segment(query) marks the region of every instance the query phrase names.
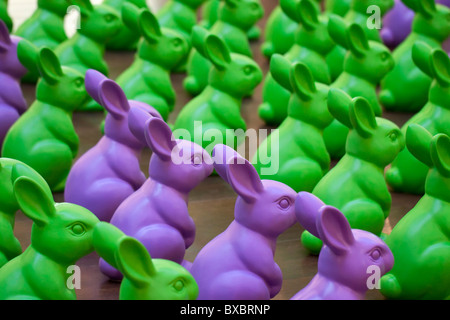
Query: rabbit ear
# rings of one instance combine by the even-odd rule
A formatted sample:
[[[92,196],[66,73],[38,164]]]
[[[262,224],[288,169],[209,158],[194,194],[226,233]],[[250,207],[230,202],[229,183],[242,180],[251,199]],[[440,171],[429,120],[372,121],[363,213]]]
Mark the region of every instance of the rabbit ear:
[[[270,72],[275,81],[287,90],[293,92],[292,85],[290,79],[290,72],[292,65],[290,61],[283,56],[279,54],[273,54],[270,60]]]
[[[260,194],[264,191],[264,187],[260,178],[256,170],[252,164],[246,160],[243,164],[240,156],[235,156],[227,163],[227,167],[228,179],[229,183],[236,193],[243,198],[245,202],[250,203],[254,203],[258,199]]]
[[[430,148],[433,137],[426,129],[421,126],[417,124],[410,124],[407,129],[406,134],[406,144],[408,151],[410,151],[413,156],[423,163],[429,167],[433,167],[433,162],[431,156]]]
[[[431,157],[434,164],[438,171],[446,178],[450,178],[450,137],[444,134],[437,134],[433,139],[431,145]]]
[[[320,238],[317,228],[316,222],[320,212],[320,209],[326,204],[317,197],[311,193],[307,192],[299,192],[296,198],[295,205],[295,211],[297,219],[301,226],[302,226],[313,235]]]
[[[431,64],[434,75],[434,77],[442,87],[450,87],[450,60],[448,54],[441,49],[435,49],[431,56]]]
[[[116,120],[120,120],[126,117],[130,108],[129,103],[125,94],[120,86],[112,80],[109,79],[102,82],[99,88],[99,95],[101,103],[100,104],[105,107],[109,114],[111,114]]]
[[[53,51],[48,48],[44,47],[40,49],[38,57],[37,64],[39,72],[45,81],[52,85],[58,83],[60,79],[64,75],[62,69],[61,65],[59,60]]]
[[[288,0],[280,0],[279,3],[281,10],[291,19],[298,23],[300,23],[301,22],[298,11],[299,6],[299,2],[298,1]]]
[[[412,48],[412,57],[413,61],[418,68],[430,77],[434,79],[434,76],[431,63],[431,57],[433,49],[427,44],[424,42],[420,41],[415,43],[414,44]]]
[[[225,4],[232,8],[236,8],[239,4],[240,2],[241,4],[242,0],[224,0]]]
[[[243,160],[239,163],[243,164],[246,160],[240,156],[234,149],[226,145],[222,144],[217,144],[213,149],[212,153],[212,157],[214,164],[214,168],[219,175],[219,176],[229,184],[227,170],[229,162],[235,157],[238,159]]]
[[[352,102],[352,98],[348,94],[342,90],[335,88],[330,88],[327,101],[329,111],[336,119],[350,129],[354,128],[350,119],[349,107]]]
[[[153,152],[160,158],[164,161],[170,161],[172,157],[172,153],[175,148],[177,148],[177,144],[174,138],[171,130],[167,124],[161,119],[152,117],[148,120],[146,124],[145,137],[148,145]]]
[[[370,105],[366,99],[362,97],[356,97],[350,105],[349,116],[350,114],[350,120],[354,129],[358,132],[358,134],[365,138],[372,136],[373,132],[377,127],[376,117]]]
[[[85,78],[85,86],[86,90],[91,97],[98,103],[101,104],[99,93],[100,91],[99,89],[102,82],[109,79],[105,76],[105,75],[98,71],[93,69],[90,69],[86,71]]]
[[[364,29],[360,25],[356,24],[351,24],[348,30],[347,34],[348,42],[348,46],[351,52],[355,55],[359,57],[364,57],[370,49],[369,42],[366,35]]]
[[[14,194],[18,203],[20,208],[26,216],[33,220],[38,226],[43,227],[49,223],[52,216],[56,214],[55,204],[53,198],[49,196],[48,191],[38,183],[29,177],[22,176],[14,181]]]
[[[140,31],[146,40],[151,43],[157,43],[162,34],[159,23],[155,15],[148,10],[145,9],[141,11],[138,22]]]
[[[149,119],[153,117],[161,118],[161,116],[155,112],[156,113],[152,114],[142,108],[133,106],[130,109],[128,113],[128,126],[131,132],[135,137],[138,140],[145,145],[147,144],[145,133],[146,129],[146,124]]]
[[[290,79],[295,92],[303,101],[308,101],[312,99],[316,91],[316,87],[315,83],[314,78],[309,68],[304,64],[300,62],[296,62],[292,68],[290,74]]]
[[[127,279],[137,287],[141,288],[149,284],[149,279],[156,274],[156,271],[149,253],[143,244],[136,239],[131,237],[123,237],[119,242],[116,257],[117,265],[119,270],[124,276]]]
[[[415,11],[420,13],[427,18],[430,19],[433,17],[437,10],[435,0],[419,0],[417,1],[416,2]]]
[[[350,49],[348,41],[348,36],[347,25],[343,19],[343,18],[335,14],[330,14],[329,17],[327,28],[330,36],[335,43],[347,49],[348,50]]]
[[[28,40],[23,39],[18,43],[17,52],[18,58],[21,63],[24,67],[30,71],[32,71],[38,73],[37,64],[37,63],[39,52],[38,48]]]
[[[338,256],[346,254],[355,241],[350,224],[344,215],[336,208],[329,206],[324,206],[318,211],[320,212],[316,223],[319,235],[324,244],[332,250]]]
[[[306,30],[311,31],[316,29],[319,22],[319,14],[320,14],[316,5],[316,4],[309,0],[303,0],[298,3],[298,16],[302,25]]]
[[[90,15],[94,9],[94,8],[90,0],[71,0],[72,4],[78,7],[80,11],[81,16],[85,16],[86,17]]]
[[[101,221],[95,225],[92,235],[92,242],[96,253],[109,264],[115,268],[118,269],[116,258],[118,247],[119,242],[123,237],[127,237],[122,231],[115,226],[109,223]]]
[[[229,50],[227,46],[223,40],[215,35],[211,34],[206,37],[205,43],[205,52],[209,60],[214,64],[217,69],[222,70],[226,69],[231,62],[231,55]]]
[[[11,173],[11,182],[13,185],[15,181],[19,178],[23,176],[27,177],[31,179],[42,187],[42,190],[46,193],[46,197],[50,199],[54,198],[53,197],[52,191],[43,177],[33,169],[27,165],[23,163],[17,163],[13,165]]]
[[[122,20],[124,24],[135,32],[140,32],[140,29],[138,23],[139,18],[140,14],[140,9],[136,6],[133,4],[129,2],[124,2],[121,10]]]
[[[0,50],[7,51],[11,43],[11,39],[10,36],[9,31],[5,23],[0,18]]]
[[[205,47],[206,39],[210,33],[207,29],[204,28],[197,25],[192,28],[191,40],[192,44],[192,45],[202,56],[207,57],[206,50],[205,52]]]

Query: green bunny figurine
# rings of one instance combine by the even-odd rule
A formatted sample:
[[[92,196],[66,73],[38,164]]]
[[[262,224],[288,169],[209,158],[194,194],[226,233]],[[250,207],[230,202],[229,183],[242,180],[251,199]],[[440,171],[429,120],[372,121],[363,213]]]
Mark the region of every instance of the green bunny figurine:
[[[415,64],[412,58],[412,49],[414,44],[418,41],[424,42],[433,48],[442,48],[442,44],[450,35],[450,8],[446,6],[435,4],[435,0],[404,0],[403,2],[415,12],[415,16],[412,23],[412,30],[409,36],[394,50],[393,55],[396,65],[394,69],[384,78],[380,85],[380,100],[386,110],[400,112],[417,112],[426,104],[429,90],[432,80],[429,76],[418,68]]]
[[[73,161],[76,157],[78,152],[79,140],[72,122],[72,113],[87,102],[88,95],[84,86],[84,75],[71,68],[61,66],[59,61],[53,51],[45,47],[38,49],[26,40],[21,40],[18,46],[18,56],[21,63],[29,69],[37,69],[41,76],[36,88],[36,100],[22,116],[15,122],[6,135],[2,150],[2,157],[15,159],[24,162],[38,172],[47,182],[53,191],[62,191]]]
[[[93,6],[89,0],[72,0],[73,3],[79,7],[81,16],[80,27],[74,36],[60,44],[54,51],[60,61],[61,65],[70,67],[80,72],[84,75],[88,69],[94,69],[108,76],[109,72],[109,68],[104,58],[106,41],[118,33],[121,26],[121,21],[118,12],[113,8],[104,4]],[[104,109],[99,107],[99,105],[92,100],[85,106],[80,108],[80,110],[91,111],[103,111]]]
[[[8,13],[8,0],[0,0],[0,20],[3,20],[7,26],[10,33],[12,32],[13,28],[13,22],[11,18]]]
[[[315,81],[325,84],[331,84],[331,79],[326,58],[335,45],[328,32],[328,16],[321,14],[317,1],[313,0],[282,0],[280,3],[281,7],[285,13],[300,24],[296,34],[296,41],[289,51],[283,56],[292,62],[301,62],[307,65],[313,75]],[[273,79],[272,75],[269,73],[265,76],[262,92],[262,103],[258,108],[259,117],[268,125],[278,126],[287,116],[287,108],[291,93]]]
[[[279,138],[272,140],[274,133],[261,143],[252,161],[255,168],[262,179],[279,181],[288,185],[297,192],[304,191],[311,192],[315,186],[329,169],[330,165],[330,158],[323,139],[323,131],[334,119],[328,110],[327,102],[329,86],[315,82],[311,72],[305,64],[298,62],[292,64],[281,55],[276,54],[271,57],[270,71],[275,80],[287,89],[292,92],[288,108],[288,115],[275,133]]]
[[[208,0],[167,0],[163,6],[155,13],[161,27],[171,29],[183,35],[189,46],[189,51],[178,66],[172,71],[182,73],[186,72],[186,66],[189,53],[192,47],[190,42],[191,38],[192,28],[198,24],[198,12],[199,7]]]
[[[441,49],[437,48],[433,49],[424,42],[416,42],[412,51],[412,57],[415,63],[420,70],[434,80],[430,88],[428,101],[422,109],[403,125],[402,131],[406,133],[408,127],[412,124],[417,124],[422,126],[433,135],[442,133],[450,136],[450,60],[447,53]],[[389,185],[397,192],[404,192],[422,195],[424,192],[426,178],[429,170],[428,166],[420,161],[410,152],[408,148],[405,148],[392,163],[391,167],[386,174],[386,178]]]
[[[364,97],[370,104],[376,116],[382,116],[382,107],[378,99],[377,91],[378,85],[385,75],[391,71],[394,66],[394,61],[388,48],[383,44],[379,42],[369,40],[366,34],[361,26],[357,24],[350,24],[349,27],[341,17],[334,15],[330,15],[328,28],[331,36],[336,43],[344,47],[348,50],[344,63],[344,71],[330,86],[344,91],[352,97]],[[334,120],[331,125],[326,128],[324,132],[324,137],[328,151],[332,159],[340,159],[345,153],[345,145],[348,132],[348,128],[337,120]]]
[[[110,38],[106,43],[106,49],[114,51],[134,51],[137,49],[137,45],[140,39],[140,34],[134,32],[124,24],[122,23],[121,27],[119,32]],[[115,9],[119,14],[122,10],[123,3],[131,3],[140,8],[148,8],[146,0],[104,0],[103,4],[107,5]]]
[[[22,253],[22,248],[20,243],[14,234],[14,225],[16,212],[20,209],[14,195],[13,183],[18,176],[26,176],[44,185],[46,184],[45,180],[35,171],[33,169],[21,162],[13,159],[5,158],[0,158],[0,201],[1,205],[0,212],[0,268],[9,261]]]
[[[213,64],[209,74],[209,83],[202,93],[187,103],[180,112],[174,124],[174,134],[175,138],[190,140],[202,146],[210,154],[215,144],[226,144],[235,149],[240,143],[236,130],[246,131],[246,124],[241,115],[241,106],[243,98],[255,89],[262,79],[262,71],[256,62],[247,56],[230,52],[224,41],[219,37],[196,25],[193,30],[193,44],[197,51]],[[197,137],[201,137],[201,141],[197,141]]]
[[[394,0],[353,0],[350,5],[350,9],[348,11],[343,17],[344,21],[348,24],[359,24],[365,32],[368,40],[373,41],[382,42],[381,36],[380,36],[381,22],[382,17],[394,6]],[[327,57],[328,64],[330,68],[330,73],[333,80],[337,78],[343,71],[343,66],[345,58],[347,52],[346,48],[338,44],[330,53]],[[375,16],[372,20],[370,17],[370,10],[375,7]]]
[[[262,6],[258,0],[225,0],[220,8],[219,19],[209,30],[209,32],[223,39],[231,53],[237,53],[252,58],[253,55],[247,35],[247,31],[259,20],[263,17],[264,11]],[[212,65],[194,46],[190,53],[187,64],[187,76],[184,80],[183,85],[186,91],[193,96],[200,94],[204,88],[208,86],[208,75]]]
[[[174,109],[176,96],[175,92],[172,86],[171,75],[171,70],[177,66],[187,54],[189,46],[182,35],[171,29],[161,28],[155,16],[147,9],[140,9],[131,4],[124,4],[122,11],[122,17],[126,25],[132,30],[138,34],[142,34],[143,40],[140,42],[137,54],[131,66],[118,76],[116,80],[117,84],[123,89],[128,99],[144,102],[154,107],[161,115],[167,121],[170,112]]]
[[[390,212],[392,199],[385,180],[384,173],[385,167],[390,164],[405,146],[404,136],[398,126],[390,121],[383,118],[376,117],[369,102],[363,97],[352,98],[342,90],[331,88],[329,93],[328,102],[329,112],[350,129],[346,144],[346,155],[321,179],[312,192],[325,203],[341,210],[348,220],[352,228],[369,231],[376,235],[380,236],[386,219]],[[301,242],[311,253],[318,253],[323,242],[306,231],[302,233]]]
[[[183,267],[179,264],[169,260],[151,258],[146,247],[136,239],[126,235],[119,229],[111,224],[102,221],[94,230],[93,239],[95,251],[112,266],[121,272],[124,276],[120,286],[119,300],[196,300],[199,290],[196,282],[192,275]]]
[[[20,176],[14,181],[13,186],[15,198],[22,212],[33,221],[31,233],[31,244],[24,252],[4,265],[0,270],[0,300],[76,300],[76,294],[75,289],[69,285],[70,267],[75,265],[78,260],[93,251],[92,235],[95,227],[99,221],[95,215],[83,207],[67,203],[55,203],[49,187],[26,176]]]
[[[433,300],[450,299],[450,157],[450,139],[448,135],[441,133],[433,136],[425,129],[417,124],[411,124],[408,128],[406,134],[406,146],[415,157],[426,165],[429,169],[425,185],[425,194],[418,202],[395,226],[385,240],[394,255],[395,261],[393,269],[387,274],[382,277],[380,282],[381,292],[386,298],[394,299],[419,300],[417,299]]]
[[[67,36],[64,27],[64,19],[71,4],[69,0],[37,0],[37,8],[33,14],[22,24],[18,28],[14,33],[16,35],[29,41],[39,48],[44,46],[53,50],[63,42],[67,40]],[[39,77],[39,73],[30,71],[22,80],[28,83],[36,83]]]

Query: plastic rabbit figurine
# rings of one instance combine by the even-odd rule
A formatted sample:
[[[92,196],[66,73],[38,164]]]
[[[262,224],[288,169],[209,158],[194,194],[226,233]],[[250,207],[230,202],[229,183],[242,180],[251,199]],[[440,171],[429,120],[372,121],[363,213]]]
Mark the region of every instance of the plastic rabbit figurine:
[[[442,44],[450,35],[450,21],[448,18],[450,14],[450,8],[442,5],[436,5],[434,0],[406,0],[403,2],[416,12],[412,25],[412,32],[392,54],[397,65],[381,82],[379,98],[381,102],[386,109],[392,111],[415,112],[421,109],[426,103],[428,98],[428,94],[432,79],[417,67],[412,59],[412,46],[418,41],[424,42],[433,48],[442,48]],[[410,90],[404,90],[404,88],[410,88]]]
[[[355,24],[360,25],[365,33],[368,40],[372,41],[383,42],[380,35],[381,23],[381,19],[394,5],[394,0],[352,0],[350,9],[343,18],[345,23],[350,24]],[[327,57],[327,61],[330,68],[330,72],[332,79],[336,79],[344,70],[344,61],[347,53],[346,46],[342,46],[338,43]],[[372,18],[370,15],[372,11]]]
[[[261,180],[252,164],[224,145],[217,145],[214,149],[214,160],[216,169],[238,195],[235,208],[234,220],[225,231],[212,240],[199,252],[192,265],[190,271],[196,280],[199,287],[199,293],[198,300],[267,300],[277,295],[282,285],[282,272],[279,266],[275,263],[274,258],[277,237],[296,223],[294,205],[296,194],[294,190],[279,182],[271,180]]]
[[[349,128],[345,155],[320,181],[313,190],[313,194],[318,197],[325,203],[339,209],[347,218],[352,228],[369,231],[378,236],[381,234],[386,219],[389,215],[392,201],[384,175],[385,167],[390,164],[405,146],[404,136],[396,124],[384,118],[376,118],[370,105],[365,98],[359,97],[352,99],[343,91],[331,88],[329,93],[328,104],[331,114]],[[302,234],[302,242],[311,253],[317,253],[321,247],[321,241],[306,231]]]
[[[296,41],[289,51],[283,56],[292,62],[301,62],[308,66],[311,71],[315,81],[325,84],[330,84],[332,80],[330,76],[329,69],[326,58],[335,45],[328,32],[328,17],[325,15],[321,15],[317,1],[313,0],[286,0],[280,2],[282,8],[285,13],[300,24],[296,34]],[[265,76],[262,92],[262,98],[263,102],[258,108],[259,117],[268,125],[278,126],[287,116],[287,108],[291,94],[290,90],[287,90],[274,79],[270,73]]]
[[[191,42],[191,37],[192,29],[197,23],[197,14],[198,8],[207,0],[167,0],[161,9],[155,14],[161,27],[171,29],[180,33],[188,44],[188,50],[178,66],[173,69],[174,72],[186,72],[186,66],[188,57],[192,47]]]
[[[389,48],[394,49],[405,40],[411,31],[411,25],[415,15],[414,11],[409,8],[404,4],[402,0],[395,0],[395,4],[393,9],[388,12],[385,16],[383,20],[383,27],[380,33],[383,41]],[[436,0],[436,3],[442,4],[450,7],[450,0]]]
[[[106,42],[106,50],[129,51],[136,51],[138,43],[140,39],[140,34],[136,33],[131,29],[122,23],[122,26],[120,27],[120,31],[111,38]],[[107,5],[115,9],[119,14],[122,10],[123,3],[131,3],[135,5],[139,8],[148,8],[146,0],[104,0],[103,4]]]
[[[263,17],[264,11],[262,6],[258,0],[225,0],[225,2],[220,8],[219,19],[209,30],[210,33],[217,36],[223,40],[231,53],[236,53],[252,58],[253,54],[248,40],[247,31],[259,20]],[[190,53],[187,65],[187,76],[184,80],[183,85],[187,92],[194,96],[199,94],[209,85],[208,76],[213,64],[199,51],[194,43],[193,48]]]
[[[74,69],[61,66],[57,57],[51,50],[45,47],[38,49],[26,40],[21,40],[18,46],[18,56],[23,65],[30,69],[36,68],[42,76],[36,87],[36,95],[37,99],[30,107],[14,124],[7,133],[2,150],[2,156],[19,160],[27,164],[37,171],[47,182],[53,191],[62,191],[73,161],[77,156],[79,140],[72,122],[72,112],[83,105],[88,97],[84,85],[84,76]]]
[[[184,259],[185,251],[193,243],[195,236],[195,225],[193,220],[189,215],[187,203],[190,191],[211,174],[213,169],[211,157],[200,146],[185,140],[175,140],[169,127],[163,120],[148,115],[149,120],[146,122],[145,139],[153,152],[149,166],[149,177],[142,187],[126,199],[118,208],[111,219],[111,223],[128,235],[136,238],[146,247],[152,258],[167,259],[182,264]],[[122,274],[101,259],[100,266],[103,273],[113,279],[120,279]]]
[[[198,295],[198,287],[192,275],[184,268],[173,261],[161,259],[152,259],[144,245],[135,238],[127,236],[118,228],[108,223],[102,222],[94,229],[93,239],[94,247],[96,252],[109,263],[117,268],[124,276],[120,286],[119,300],[195,300]]]
[[[411,211],[406,214],[395,226],[386,240],[394,255],[396,263],[390,273],[381,278],[381,293],[386,297],[392,299],[406,299],[411,300],[424,299],[428,300],[449,299],[450,295],[450,278],[448,270],[450,270],[450,150],[450,136],[441,133],[433,136],[424,128],[416,124],[411,124],[408,128],[406,135],[406,144],[412,154],[429,167],[425,188],[425,194]]]
[[[344,71],[330,86],[344,91],[352,97],[364,97],[369,103],[376,116],[382,116],[382,107],[379,101],[377,91],[378,85],[383,78],[394,68],[394,61],[388,48],[380,42],[368,40],[367,36],[363,29],[360,25],[356,24],[347,25],[343,19],[335,15],[330,15],[328,28],[331,36],[337,44],[347,48],[348,52],[344,61]],[[337,120],[334,120],[331,125],[326,128],[324,132],[324,137],[328,151],[332,159],[340,159],[345,153],[345,145],[348,132],[348,128]]]
[[[288,108],[288,116],[279,127],[276,133],[279,137],[274,142],[270,136],[260,144],[252,161],[261,178],[279,181],[286,184],[296,191],[311,191],[329,169],[330,165],[330,157],[326,149],[323,137],[323,131],[334,119],[328,110],[327,102],[329,86],[319,83],[315,83],[312,74],[307,66],[300,62],[292,64],[285,58],[275,53],[272,57],[270,66],[272,77],[292,93]],[[265,161],[264,157],[276,154],[279,156],[275,159],[271,158],[270,164]],[[277,168],[276,172],[267,173],[273,166]]]
[[[31,236],[31,244],[23,253],[7,263],[0,270],[0,300],[76,300],[76,289],[68,287],[69,267],[75,265],[78,260],[93,251],[92,235],[95,227],[99,221],[91,212],[84,208],[73,204],[63,203],[55,203],[48,185],[44,185],[25,176],[20,176],[14,182],[13,188],[15,197],[23,213],[33,221]]]
[[[1,20],[5,23],[7,27],[9,32],[12,32],[13,28],[13,22],[11,18],[8,13],[8,0],[0,0],[0,20]]]
[[[104,4],[93,6],[89,0],[73,0],[73,3],[79,7],[81,16],[80,27],[74,36],[60,44],[54,51],[63,66],[67,66],[79,71],[84,75],[88,69],[92,69],[96,70],[108,77],[109,67],[104,59],[105,45],[110,38],[118,33],[121,26],[121,21],[117,11],[113,8]],[[99,107],[98,104],[91,100],[87,105],[82,107],[80,110],[84,110],[99,111],[104,109]]]
[[[429,101],[421,110],[405,123],[402,129],[404,135],[410,124],[418,124],[422,126],[432,134],[444,133],[450,136],[450,60],[446,52],[437,48],[433,49],[423,42],[417,42],[413,47],[412,53],[414,61],[421,71],[433,79],[429,94]],[[424,194],[425,180],[429,170],[428,166],[424,164],[411,154],[411,153],[406,147],[392,163],[391,167],[386,173],[386,178],[389,185],[397,192],[406,192],[416,194]]]
[[[29,41],[39,48],[44,46],[53,50],[63,42],[67,40],[67,36],[64,27],[64,17],[66,16],[68,8],[71,4],[71,2],[67,0],[37,0],[37,8],[33,14],[22,24],[18,28],[14,33],[16,35]],[[33,70],[28,72],[26,76],[24,76],[22,80],[29,83],[36,83],[40,75],[37,71]]]
[[[318,198],[311,193],[300,192],[297,197],[295,205],[297,218],[300,224],[312,234],[323,240],[324,246],[318,258],[318,272],[307,286],[293,296],[290,300],[364,300],[366,293],[369,289],[368,284],[373,279],[369,279],[371,269],[378,268],[380,277],[391,270],[394,264],[394,258],[392,252],[383,240],[369,232],[356,229],[352,229],[346,217],[336,208],[326,205]],[[374,286],[379,284],[371,282]]]
[[[28,106],[23,95],[21,87],[21,78],[27,73],[27,69],[21,64],[17,57],[17,46],[21,38],[9,34],[7,27],[1,19],[0,22],[0,81],[1,85],[0,94],[0,151],[7,132],[9,129],[26,110]]]
[[[126,198],[139,189],[146,179],[145,174],[141,171],[139,163],[140,153],[147,146],[137,139],[129,129],[128,122],[131,117],[135,122],[141,118],[144,112],[156,117],[162,118],[155,109],[141,102],[133,101],[128,101],[121,88],[114,82],[97,71],[91,69],[87,71],[85,81],[86,88],[91,97],[102,105],[108,112],[105,123],[105,133],[98,143],[79,158],[73,166],[68,176],[64,193],[65,201],[83,206],[95,214],[100,220],[109,222],[116,209]],[[99,199],[110,199],[107,201],[99,201]],[[144,129],[143,122],[140,130]],[[133,112],[136,108],[140,109]]]
[[[14,225],[16,212],[19,210],[19,206],[14,195],[13,182],[20,176],[26,176],[45,185],[46,183],[38,173],[28,166],[14,159],[0,158],[0,178],[1,184],[0,201],[1,205],[0,212],[0,268],[9,261],[22,253],[22,248],[19,241],[14,234]]]
[[[152,106],[160,113],[164,120],[168,119],[169,114],[174,108],[176,97],[172,84],[170,75],[172,70],[176,67],[187,54],[188,50],[188,45],[182,35],[170,29],[161,28],[155,16],[147,9],[140,9],[133,5],[126,3],[122,9],[122,18],[124,22],[130,29],[142,34],[143,39],[139,47],[138,52],[132,65],[117,77],[116,81],[124,91],[128,99],[144,102]]]
[[[188,102],[180,112],[174,124],[174,134],[176,138],[181,138],[194,141],[196,131],[201,133],[201,145],[210,153],[215,144],[225,143],[235,149],[242,141],[239,136],[231,131],[241,129],[246,131],[246,124],[240,113],[241,106],[243,98],[251,93],[262,80],[262,71],[255,61],[244,55],[230,53],[224,41],[217,36],[200,27],[196,26],[193,32],[193,46],[213,64],[209,76],[209,84],[201,94]],[[206,130],[214,130],[216,138],[203,134]]]

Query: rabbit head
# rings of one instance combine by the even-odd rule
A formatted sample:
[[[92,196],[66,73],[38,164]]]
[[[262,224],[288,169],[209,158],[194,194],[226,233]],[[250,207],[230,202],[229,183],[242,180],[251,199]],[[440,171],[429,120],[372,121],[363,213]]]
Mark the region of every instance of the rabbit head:
[[[294,204],[296,195],[295,191],[286,185],[277,181],[271,180],[261,180],[254,166],[247,160],[242,157],[235,151],[226,145],[219,144],[214,147],[213,153],[214,165],[217,172],[223,177],[226,175],[225,181],[229,184],[238,195],[235,206],[235,221],[248,228],[270,238],[276,237],[294,225],[296,221]]]
[[[318,259],[318,273],[325,277],[340,283],[357,291],[364,292],[368,291],[367,284],[369,267],[376,266],[380,269],[381,276],[392,269],[394,262],[394,258],[392,253],[388,246],[380,238],[369,232],[362,230],[352,229],[346,217],[337,209],[331,206],[325,205],[321,200],[311,193],[305,192],[300,192],[297,196],[295,204],[296,214],[299,223],[312,234],[322,240],[324,244]]]
[[[152,107],[144,103],[136,101],[129,101],[120,86],[114,81],[109,79],[101,73],[90,68],[86,73],[85,82],[86,89],[90,96],[107,110],[107,115],[105,121],[104,134],[113,140],[117,141],[135,149],[142,149],[146,145],[131,132],[129,126],[129,116],[132,108],[139,109],[131,116],[135,118],[136,114],[144,113],[144,117],[148,114],[152,116],[161,118],[160,114]],[[142,124],[141,129],[145,126]]]
[[[367,15],[368,8],[372,6],[376,6],[379,8],[381,16],[385,15],[386,13],[394,7],[394,0],[360,0],[358,1],[352,1],[351,10],[355,11],[364,15]]]
[[[31,237],[31,243],[35,250],[57,262],[67,264],[72,264],[82,257],[93,251],[92,235],[95,227],[99,220],[92,212],[78,205],[67,203],[55,203],[51,191],[46,183],[32,179],[26,176],[19,176],[14,182],[14,194],[18,204],[23,213],[33,221]]]
[[[374,113],[370,105],[366,99],[362,97],[351,98],[348,94],[341,90],[332,88],[329,93],[328,102],[329,112],[340,122],[350,129],[347,139],[346,146],[346,153],[384,168],[394,160],[399,152],[405,147],[405,139],[399,127],[395,124],[387,119],[375,117]]]
[[[304,63],[298,62],[292,64],[289,60],[278,54],[274,54],[271,59],[270,64],[270,73],[277,82],[291,93],[291,97],[288,108],[288,112],[289,116],[306,122],[323,129],[329,125],[334,118],[328,110],[327,102],[329,87],[315,81],[309,68]]]
[[[336,15],[331,14],[329,19],[328,30],[333,40],[339,45],[347,49],[348,52],[344,61],[344,71],[348,73],[362,78],[376,85],[394,68],[395,63],[390,51],[384,44],[374,41],[369,41],[363,28],[357,24],[351,24],[348,26],[342,18]]]
[[[331,38],[328,31],[328,16],[321,14],[320,8],[315,0],[292,0],[290,1],[284,1],[280,2],[281,8],[285,14],[300,25],[296,33],[296,43],[302,46],[308,47],[325,56],[334,48],[335,44]]]
[[[122,8],[122,18],[125,24],[132,30],[142,35],[143,39],[139,48],[138,54],[143,60],[150,61],[164,67],[168,70],[171,70],[180,64],[183,59],[187,56],[189,49],[189,45],[186,40],[181,34],[174,30],[166,28],[161,28],[157,18],[152,12],[145,8],[140,9],[130,3],[125,3]]]
[[[219,37],[210,33],[205,29],[198,26],[194,26],[192,37],[193,45],[197,51],[212,63],[212,67],[209,74],[209,85],[216,89],[237,97],[244,97],[250,95],[257,86],[262,80],[263,74],[258,64],[252,59],[246,56],[239,54],[231,53],[224,41]]]
[[[403,0],[403,3],[415,12],[415,16],[412,23],[412,31],[423,34],[430,38],[435,39],[442,43],[450,34],[450,8],[444,5],[435,4],[435,0]]]
[[[10,75],[16,79],[20,79],[27,73],[27,69],[22,65],[18,59],[17,50],[18,44],[22,39],[16,36],[10,34],[6,25],[1,19],[0,21],[0,72]]]
[[[72,0],[73,4],[77,6],[80,10],[81,19],[80,24],[81,27],[78,32],[99,43],[105,43],[119,32],[121,26],[120,13],[116,11],[113,7],[103,4],[93,6],[89,0]]]
[[[160,118],[152,117],[146,122],[144,132],[146,141],[153,154],[150,160],[149,169],[149,176],[153,180],[173,188],[181,192],[188,193],[212,173],[213,169],[212,160],[209,154],[199,145],[187,140],[177,140],[175,139],[169,126]]]
[[[172,261],[161,259],[152,259],[144,245],[136,239],[125,235],[123,232],[116,227],[106,222],[101,222],[95,227],[93,237],[95,250],[102,258],[121,272],[124,276],[120,289],[120,300],[195,300],[198,295],[198,287],[196,282],[192,275],[184,268],[180,265]]]
[[[406,133],[406,145],[409,151],[420,161],[430,168],[425,184],[425,191],[428,195],[450,202],[450,137],[443,133],[433,136],[424,128],[417,124],[412,124],[408,126]]]
[[[429,95],[429,100],[435,104],[446,108],[450,108],[450,60],[448,54],[441,49],[433,49],[424,42],[416,42],[413,47],[412,52],[412,57],[414,62],[418,68],[434,80],[430,88]]]
[[[67,13],[68,8],[71,4],[71,0],[38,0],[38,8],[44,9],[54,13],[60,16],[60,17],[64,17]]]
[[[21,63],[29,70],[37,70],[42,78],[38,81],[36,89],[36,96],[37,100],[59,107],[67,111],[71,112],[77,109],[88,101],[88,95],[85,89],[84,80],[84,75],[72,68],[61,66],[60,61],[52,50],[46,47],[38,48],[26,40],[21,40],[18,45],[18,57]]]
[[[227,22],[233,25],[238,27],[243,30],[248,30],[254,26],[264,15],[264,9],[262,5],[260,0],[223,0],[224,4],[219,8],[219,19]]]

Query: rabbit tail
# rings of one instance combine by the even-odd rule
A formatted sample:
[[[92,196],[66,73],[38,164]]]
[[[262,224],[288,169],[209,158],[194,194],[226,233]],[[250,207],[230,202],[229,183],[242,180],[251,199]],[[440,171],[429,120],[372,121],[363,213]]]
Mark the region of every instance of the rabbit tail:
[[[398,280],[395,275],[391,274],[385,274],[381,279],[380,286],[380,290],[381,292],[386,298],[393,299],[400,296],[402,290]]]
[[[189,76],[185,78],[183,82],[183,85],[186,91],[193,96],[195,96],[201,93],[202,90],[201,89],[199,84],[198,83],[196,78],[192,76]]]
[[[272,56],[275,52],[275,50],[273,44],[274,43],[269,42],[265,42],[262,44],[261,51],[265,57],[266,56],[268,58]]]

